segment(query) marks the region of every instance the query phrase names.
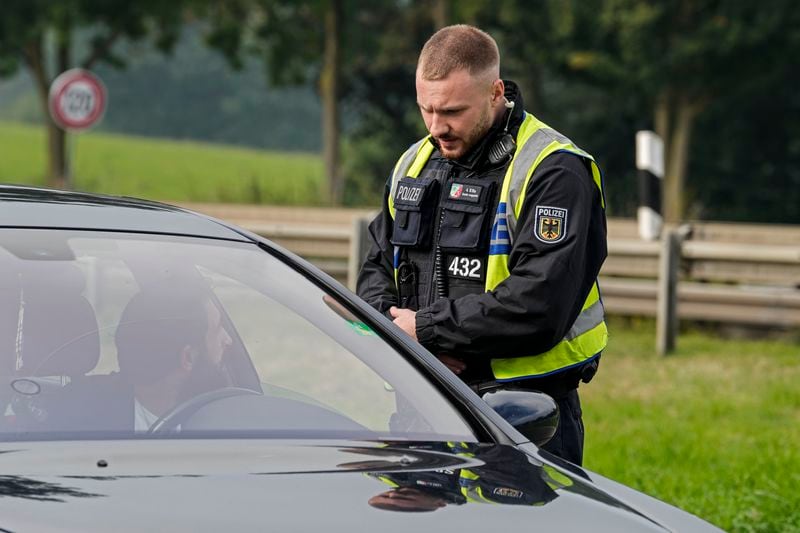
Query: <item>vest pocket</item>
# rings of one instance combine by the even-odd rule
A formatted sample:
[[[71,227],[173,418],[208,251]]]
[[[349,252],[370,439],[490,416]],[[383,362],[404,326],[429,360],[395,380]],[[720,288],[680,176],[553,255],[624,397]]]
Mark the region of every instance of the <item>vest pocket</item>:
[[[461,180],[453,184],[448,199],[442,202],[443,212],[439,245],[444,251],[463,252],[482,252],[486,248],[489,239],[490,207],[493,203],[495,183],[473,180]],[[460,192],[458,186],[473,193]]]
[[[430,246],[437,193],[439,183],[428,178],[415,178],[405,177],[399,181],[394,197],[395,215],[393,223],[391,243],[398,246],[409,246],[424,248]]]

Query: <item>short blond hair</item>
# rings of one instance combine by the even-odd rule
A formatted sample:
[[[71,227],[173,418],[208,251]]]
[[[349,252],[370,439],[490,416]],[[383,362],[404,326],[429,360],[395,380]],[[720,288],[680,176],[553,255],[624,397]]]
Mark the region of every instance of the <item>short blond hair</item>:
[[[417,65],[417,75],[426,80],[440,80],[445,78],[453,71],[464,69],[474,76],[485,73],[491,69],[499,73],[499,50],[495,40],[487,33],[473,26],[462,24],[445,27],[439,30],[429,38],[421,50]]]

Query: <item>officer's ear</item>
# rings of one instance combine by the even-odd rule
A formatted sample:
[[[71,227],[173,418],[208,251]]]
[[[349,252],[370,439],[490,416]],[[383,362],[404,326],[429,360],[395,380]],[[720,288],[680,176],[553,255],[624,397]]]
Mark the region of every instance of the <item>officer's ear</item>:
[[[493,106],[504,104],[505,102],[504,93],[505,95],[505,89],[503,80],[498,78],[492,84],[491,101]]]

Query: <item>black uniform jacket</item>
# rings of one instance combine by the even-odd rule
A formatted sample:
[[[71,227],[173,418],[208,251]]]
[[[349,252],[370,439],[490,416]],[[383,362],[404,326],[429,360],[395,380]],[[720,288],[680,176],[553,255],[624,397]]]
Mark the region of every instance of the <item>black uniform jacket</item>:
[[[451,354],[467,361],[467,371],[460,376],[467,382],[492,378],[488,362],[490,358],[534,355],[549,350],[563,338],[576,319],[606,256],[606,222],[599,189],[594,184],[588,164],[582,157],[566,152],[553,153],[539,164],[528,185],[509,258],[510,276],[489,293],[484,288],[489,236],[508,162],[494,166],[489,159],[490,150],[502,133],[507,120],[509,133],[515,136],[524,117],[521,96],[514,82],[506,82],[506,97],[516,103],[509,120],[506,114],[471,152],[458,161],[446,160],[436,149],[419,176],[437,184],[430,243],[401,247],[403,260],[413,265],[417,291],[407,307],[416,309],[416,331],[419,342],[434,354]],[[358,279],[357,294],[387,316],[390,306],[401,307],[393,271],[393,220],[388,209],[389,180],[386,187],[382,212],[369,225],[370,249]],[[446,209],[464,183],[478,186],[480,191],[488,189],[489,210],[481,229],[485,237],[473,250],[439,250],[441,267],[437,267],[437,242],[454,240],[441,232],[458,231],[446,222],[453,214]],[[549,242],[536,236],[542,229],[542,210],[536,208],[558,208],[563,216],[560,237]],[[459,219],[453,226],[468,227],[470,223]],[[446,286],[443,298],[437,282]]]

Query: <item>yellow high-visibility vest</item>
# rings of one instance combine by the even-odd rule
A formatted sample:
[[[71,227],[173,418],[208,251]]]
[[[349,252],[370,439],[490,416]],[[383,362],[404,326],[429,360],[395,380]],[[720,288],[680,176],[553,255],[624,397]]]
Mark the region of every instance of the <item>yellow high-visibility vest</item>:
[[[573,153],[587,160],[590,164],[593,181],[600,191],[601,205],[605,209],[600,171],[592,156],[579,148],[566,137],[551,128],[527,112],[516,138],[517,148],[504,177],[499,201],[492,230],[487,265],[485,289],[489,293],[510,276],[508,262],[517,224],[525,197],[525,191],[534,172],[540,162],[553,153],[563,151]],[[608,334],[598,287],[595,281],[579,315],[566,335],[558,344],[546,352],[527,356],[491,359],[491,365],[495,378],[499,381],[509,381],[531,377],[540,377],[582,364],[600,353],[607,344]],[[395,218],[394,195],[399,180],[405,176],[417,178],[435,149],[428,136],[411,146],[400,158],[394,168],[388,203],[391,216]],[[396,257],[400,250],[395,250]]]

